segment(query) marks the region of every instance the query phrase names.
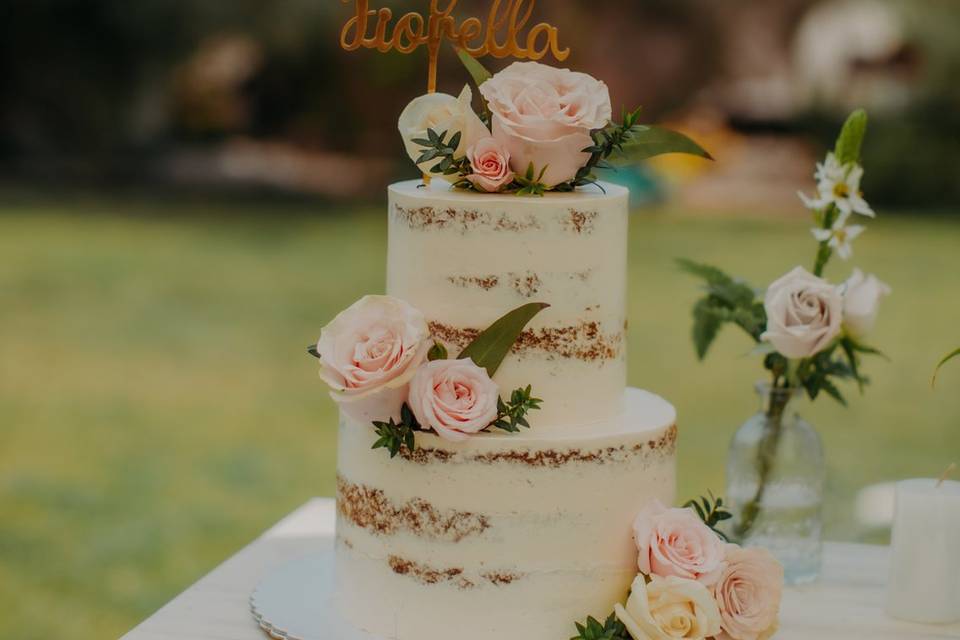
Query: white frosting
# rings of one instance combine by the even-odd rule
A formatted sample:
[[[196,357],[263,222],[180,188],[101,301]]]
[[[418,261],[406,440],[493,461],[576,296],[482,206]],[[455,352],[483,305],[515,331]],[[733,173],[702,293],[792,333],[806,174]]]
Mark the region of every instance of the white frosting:
[[[486,195],[453,190],[436,180],[431,188],[418,188],[419,180],[392,185],[389,192],[388,294],[404,299],[423,311],[442,338],[446,332],[464,338],[464,330],[482,330],[508,311],[528,302],[546,302],[552,306],[533,319],[526,337],[497,373],[496,380],[505,393],[532,383],[535,395],[545,401],[532,422],[535,433],[576,425],[585,426],[619,414],[626,382],[625,351],[628,190],[612,185],[565,194],[548,194],[545,198]],[[445,340],[455,355],[465,341]]]
[[[614,602],[623,600],[637,569],[630,525],[638,510],[655,497],[670,505],[675,492],[675,412],[667,402],[647,392],[631,389],[626,392],[625,413],[583,429],[555,433],[489,434],[455,445],[428,434],[418,434],[418,454],[389,460],[386,451],[369,449],[375,437],[371,426],[341,420],[338,470],[340,475],[337,562],[337,590],[341,611],[354,625],[382,637],[403,640],[445,640],[453,635],[462,640],[501,637],[553,640],[571,636],[574,621],[609,615]]]

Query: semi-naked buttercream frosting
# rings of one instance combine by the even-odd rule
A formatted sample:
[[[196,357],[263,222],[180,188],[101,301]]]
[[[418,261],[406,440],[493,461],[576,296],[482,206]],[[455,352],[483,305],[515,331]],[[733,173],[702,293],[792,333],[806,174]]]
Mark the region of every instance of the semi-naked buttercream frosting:
[[[640,509],[655,498],[670,505],[675,491],[676,414],[671,404],[649,392],[625,388],[627,190],[611,185],[536,198],[466,193],[416,181],[397,184],[389,189],[388,293],[423,310],[434,337],[454,355],[495,319],[528,301],[551,304],[528,325],[494,378],[504,395],[529,383],[544,407],[528,415],[532,428],[515,435],[494,430],[455,444],[428,433],[417,433],[417,448],[389,459],[383,450],[371,450],[373,427],[341,417],[338,461],[337,608],[355,627],[390,640],[476,640],[497,637],[554,640],[571,636],[574,621],[609,615],[612,602],[623,601],[637,570],[636,550],[631,539],[631,523]]]
[[[354,625],[384,638],[433,640],[454,637],[465,640],[505,637],[546,640],[569,637],[573,621],[592,615],[603,619],[610,612],[611,602],[623,600],[637,571],[636,549],[631,538],[631,520],[654,497],[668,503],[674,498],[676,429],[674,411],[667,402],[647,392],[631,389],[626,392],[626,412],[578,433],[556,436],[483,434],[463,444],[451,444],[435,436],[420,436],[417,451],[386,463],[382,452],[371,451],[367,427],[342,420],[340,431],[337,544],[337,589],[339,609]]]
[[[455,191],[437,180],[428,188],[413,180],[389,188],[389,241],[387,287],[390,295],[403,299],[425,313],[434,336],[446,344],[453,355],[466,346],[475,335],[509,310],[528,302],[543,302],[552,305],[531,322],[498,372],[495,380],[507,391],[530,384],[544,404],[532,423],[535,434],[570,425],[588,425],[621,413],[625,382],[628,191],[614,184],[570,194],[548,194],[543,198],[477,194]]]

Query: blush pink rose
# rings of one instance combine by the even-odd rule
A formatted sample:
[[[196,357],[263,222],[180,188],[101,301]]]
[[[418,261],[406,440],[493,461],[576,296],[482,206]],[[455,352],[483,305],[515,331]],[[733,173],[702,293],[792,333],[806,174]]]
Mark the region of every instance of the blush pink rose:
[[[638,563],[639,569],[644,575],[671,576],[693,580],[709,586],[717,580],[724,565],[725,546],[717,535],[706,526],[691,509],[667,508],[658,500],[654,500],[638,514],[633,526],[634,539],[639,551]]]
[[[471,435],[486,429],[496,418],[499,390],[484,368],[479,367],[470,359],[457,360],[437,360],[422,366],[411,382],[408,403],[421,426],[434,429],[441,438],[456,442],[464,441]]]
[[[478,141],[467,150],[467,157],[470,162],[473,173],[466,177],[474,186],[480,190],[493,193],[499,191],[513,181],[514,175],[510,168],[510,154],[494,137],[487,137]]]
[[[782,566],[765,548],[742,548],[731,544],[726,547],[726,564],[712,590],[720,611],[722,633],[718,638],[728,640],[765,640],[773,635],[777,629],[784,574]]]
[[[593,145],[590,131],[607,126],[612,114],[609,91],[606,85],[586,74],[555,68],[535,62],[517,62],[498,73],[480,86],[480,92],[488,102],[492,115],[492,134],[510,154],[513,172],[523,175],[532,162],[537,175],[545,169],[542,182],[549,187],[571,180],[591,156],[582,150]]]
[[[764,305],[767,316],[767,328],[760,338],[770,343],[786,358],[804,358],[811,357],[826,349],[841,332],[844,300],[838,288],[798,266],[769,286],[765,296]]]
[[[366,296],[341,313],[322,330],[317,349],[322,365],[320,376],[331,387],[331,395],[345,415],[358,422],[371,422],[375,420],[399,419],[402,405],[405,400],[410,382],[420,365],[425,361],[432,342],[426,321],[422,313],[404,301],[386,296]]]

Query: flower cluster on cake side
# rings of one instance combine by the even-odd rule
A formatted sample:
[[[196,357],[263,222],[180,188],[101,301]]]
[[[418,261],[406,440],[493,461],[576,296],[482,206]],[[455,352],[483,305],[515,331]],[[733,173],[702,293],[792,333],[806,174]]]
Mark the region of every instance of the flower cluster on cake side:
[[[689,501],[683,508],[668,508],[656,500],[645,506],[637,516],[633,526],[633,538],[638,551],[638,572],[625,603],[616,603],[612,614],[602,623],[592,617],[576,625],[578,634],[570,640],[756,640],[768,640],[777,630],[783,580],[783,568],[765,548],[741,548],[727,541],[716,525],[730,517],[721,500],[702,499]]]
[[[535,62],[516,62],[493,75],[463,51],[459,53],[479,88],[481,110],[474,111],[472,88],[467,84],[458,96],[432,92],[414,99],[399,117],[399,129],[408,154],[424,175],[448,180],[457,188],[481,192],[541,195],[549,191],[570,191],[597,181],[596,170],[634,163],[665,153],[686,153],[708,158],[709,154],[682,133],[639,123],[640,109],[623,113],[619,122],[614,122],[608,85],[588,75]]]
[[[529,428],[527,413],[540,409],[541,400],[532,396],[532,386],[515,389],[505,400],[493,378],[498,368],[528,322],[549,305],[531,302],[508,313],[480,334],[455,358],[450,357],[445,347],[432,336],[423,313],[405,301],[389,296],[365,296],[335,317],[322,331],[317,344],[308,350],[321,361],[320,378],[329,386],[331,396],[345,416],[359,423],[373,424],[377,437],[373,449],[386,448],[393,458],[405,450],[410,454],[416,449],[416,432],[431,432],[448,441],[461,442],[478,433],[494,429],[515,433],[522,427]]]

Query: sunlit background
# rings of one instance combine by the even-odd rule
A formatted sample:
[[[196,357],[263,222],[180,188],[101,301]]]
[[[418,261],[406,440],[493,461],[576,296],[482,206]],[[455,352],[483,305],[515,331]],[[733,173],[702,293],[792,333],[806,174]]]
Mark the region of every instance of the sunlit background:
[[[304,349],[333,314],[365,293],[383,291],[386,241],[385,185],[414,175],[394,127],[402,106],[426,88],[425,56],[340,51],[338,31],[353,7],[334,0],[136,0],[6,0],[0,12],[0,603],[0,639],[116,638],[304,500],[333,493],[335,412]],[[872,117],[864,153],[866,197],[881,215],[856,244],[856,263],[893,286],[872,339],[889,357],[868,362],[872,385],[845,410],[826,399],[801,411],[823,434],[828,455],[827,538],[884,542],[888,531],[857,495],[869,485],[914,475],[933,476],[960,456],[960,366],[946,370],[935,393],[928,384],[935,360],[960,339],[960,5],[934,0],[643,0],[542,0],[536,14],[555,23],[573,53],[568,64],[607,81],[616,106],[645,105],[645,119],[682,129],[709,147],[717,162],[671,157],[613,177],[634,190],[635,208],[631,231],[630,382],[673,399],[681,414],[680,495],[722,489],[726,443],[757,406],[751,387],[762,371],[746,340],[730,331],[704,364],[697,363],[688,337],[696,284],[672,265],[678,255],[718,263],[762,286],[798,263],[810,267],[815,247],[796,190],[813,190],[812,171],[849,109],[864,105]],[[468,78],[448,49],[442,56],[440,89],[456,94]],[[826,275],[836,282],[847,277],[852,265],[834,262]],[[462,1],[459,15],[481,14],[488,3]],[[427,0],[392,3],[424,12]]]

